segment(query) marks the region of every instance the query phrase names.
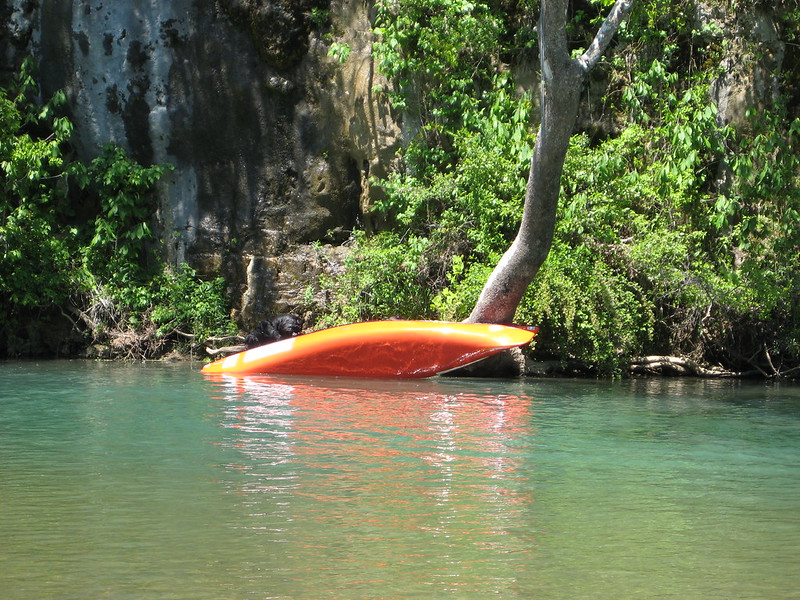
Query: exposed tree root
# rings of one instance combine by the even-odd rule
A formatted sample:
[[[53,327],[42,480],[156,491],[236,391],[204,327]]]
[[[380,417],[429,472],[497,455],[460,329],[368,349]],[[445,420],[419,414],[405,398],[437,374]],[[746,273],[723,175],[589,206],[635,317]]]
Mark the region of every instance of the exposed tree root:
[[[657,356],[636,357],[631,363],[628,369],[630,374],[654,374],[687,375],[708,378],[737,378],[766,375],[762,370],[753,370],[741,372],[732,371],[716,367],[707,368],[688,358],[673,356]]]

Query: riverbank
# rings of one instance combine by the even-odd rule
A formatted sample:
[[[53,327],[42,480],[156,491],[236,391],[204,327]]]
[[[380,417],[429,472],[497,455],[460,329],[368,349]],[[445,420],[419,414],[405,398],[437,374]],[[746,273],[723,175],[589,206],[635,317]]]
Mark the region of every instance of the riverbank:
[[[610,378],[600,373],[596,366],[584,361],[573,359],[568,360],[542,359],[515,348],[450,373],[447,377],[521,378]],[[800,379],[800,369],[792,369],[770,373],[758,368],[741,371],[735,371],[716,366],[701,364],[687,356],[655,356],[633,357],[622,363],[615,377],[681,377],[711,379],[741,379],[792,380]],[[207,362],[244,350],[243,336],[228,336],[206,340],[205,344],[196,344],[191,341],[191,337],[185,334],[183,343],[174,345],[157,356],[137,355],[133,347],[113,346],[106,344],[92,344],[76,357],[89,360],[175,362]],[[135,347],[142,347],[140,342]]]

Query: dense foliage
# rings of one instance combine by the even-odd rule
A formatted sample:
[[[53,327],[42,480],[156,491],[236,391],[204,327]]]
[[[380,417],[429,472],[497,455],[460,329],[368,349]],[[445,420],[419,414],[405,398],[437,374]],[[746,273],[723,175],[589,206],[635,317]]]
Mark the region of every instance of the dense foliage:
[[[590,88],[580,121],[586,128],[575,136],[564,170],[556,236],[551,254],[518,310],[517,320],[542,325],[537,354],[566,360],[579,359],[605,373],[617,372],[632,355],[679,354],[735,370],[755,369],[769,375],[796,373],[800,358],[800,119],[794,99],[800,94],[800,58],[796,51],[785,53],[782,77],[774,73],[780,92],[754,101],[745,119],[732,125],[720,122],[710,91],[734,42],[756,62],[769,50],[756,42],[729,39],[713,19],[701,20],[692,5],[643,0],[636,8]],[[537,2],[509,4],[500,0],[377,0],[376,52],[392,86],[387,92],[415,136],[404,153],[401,169],[383,182],[388,198],[376,207],[391,219],[393,230],[354,238],[354,255],[340,286],[333,286],[334,303],[358,314],[333,313],[343,320],[398,315],[462,319],[469,313],[492,267],[513,238],[522,204],[535,126],[535,96],[521,90],[513,76],[537,65],[533,21]],[[576,52],[591,40],[610,2],[588,0],[574,3],[569,25]],[[795,49],[800,10],[788,5],[775,8],[779,33]],[[717,2],[713,7],[730,16],[755,13],[751,1]]]
[[[536,350],[538,357],[580,362],[602,373],[619,373],[631,356],[670,353],[735,370],[756,370],[768,375],[800,374],[800,7],[787,0],[709,0],[701,4],[638,0],[634,12],[591,79],[563,173],[558,224],[551,253],[518,310],[517,321],[542,326]],[[396,171],[380,183],[387,193],[375,207],[389,225],[378,234],[355,233],[344,272],[325,281],[328,301],[318,309],[323,324],[394,316],[457,319],[466,318],[494,265],[513,239],[520,217],[537,121],[537,0],[375,0],[375,55],[390,84],[381,90],[401,117],[409,138]],[[153,189],[167,167],[138,165],[119,148],[109,146],[88,164],[74,158],[69,144],[73,126],[62,112],[65,94],[39,99],[30,64],[26,62],[15,84],[0,94],[0,355],[28,353],[32,330],[73,330],[83,345],[95,341],[121,356],[155,356],[180,340],[190,343],[231,330],[223,280],[203,281],[188,266],[174,271],[163,266],[152,229]],[[723,123],[714,100],[720,83],[736,68],[758,70],[762,90],[748,90],[748,111],[733,121]],[[613,0],[573,0],[568,25],[575,53],[590,42]],[[308,17],[322,26],[330,16],[319,8]],[[348,61],[348,47],[331,47],[337,60]],[[774,24],[775,40],[764,35],[766,21]]]
[[[60,333],[66,323],[80,344],[92,340],[110,345],[116,354],[133,357],[154,356],[170,346],[169,334],[182,330],[184,339],[196,339],[230,328],[222,281],[201,282],[190,269],[171,272],[153,257],[150,219],[154,211],[152,189],[165,167],[137,165],[121,148],[110,146],[87,165],[70,154],[71,121],[59,112],[66,99],[62,92],[42,103],[38,101],[32,63],[27,60],[13,86],[0,91],[0,313],[0,354],[24,354],[46,349],[30,347],[29,331],[58,324],[59,338],[52,352],[70,352],[63,343],[70,338]]]

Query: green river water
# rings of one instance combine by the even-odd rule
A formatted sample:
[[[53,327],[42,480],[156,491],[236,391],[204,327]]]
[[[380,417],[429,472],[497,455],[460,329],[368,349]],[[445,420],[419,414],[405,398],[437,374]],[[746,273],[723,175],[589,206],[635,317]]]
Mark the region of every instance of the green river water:
[[[392,381],[258,377],[213,379],[199,373],[199,364],[129,364],[58,361],[0,364],[0,600],[122,599],[185,600],[264,599],[592,599],[800,599],[800,386],[657,378],[612,382],[560,380],[498,381],[459,379]]]

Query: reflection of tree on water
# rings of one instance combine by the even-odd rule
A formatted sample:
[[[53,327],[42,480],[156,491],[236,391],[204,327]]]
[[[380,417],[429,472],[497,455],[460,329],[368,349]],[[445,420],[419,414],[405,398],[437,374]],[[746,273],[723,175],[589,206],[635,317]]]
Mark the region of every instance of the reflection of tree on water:
[[[289,378],[250,377],[225,379],[223,385],[228,403],[225,414],[226,444],[237,449],[243,460],[226,468],[235,475],[233,489],[250,509],[245,528],[270,534],[285,565],[290,562],[295,570],[319,569],[349,585],[357,581],[408,583],[431,591],[453,587],[485,593],[499,592],[514,584],[516,571],[526,568],[533,542],[522,533],[526,510],[532,501],[532,486],[522,474],[521,464],[530,458],[533,437],[530,398],[461,386],[452,381],[381,381],[319,380],[319,385]],[[407,571],[408,580],[397,577],[397,569]]]

